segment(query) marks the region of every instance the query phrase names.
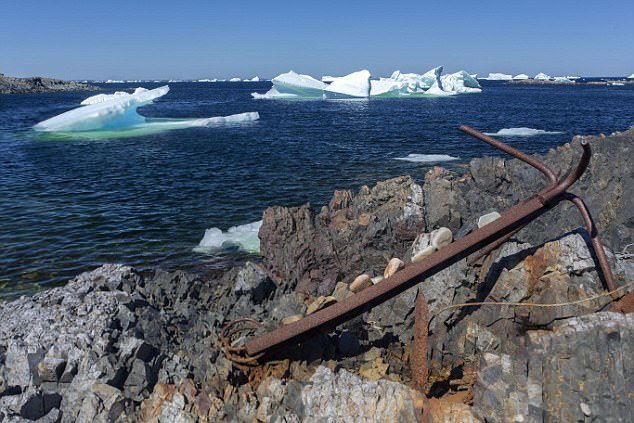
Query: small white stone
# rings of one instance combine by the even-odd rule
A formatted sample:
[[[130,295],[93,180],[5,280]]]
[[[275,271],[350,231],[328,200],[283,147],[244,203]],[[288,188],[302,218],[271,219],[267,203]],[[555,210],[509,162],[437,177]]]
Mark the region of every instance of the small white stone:
[[[372,277],[371,281],[374,285],[375,284],[382,282],[384,280],[384,276],[377,276],[373,278]]]
[[[431,245],[434,249],[438,250],[450,244],[453,240],[453,236],[451,230],[445,227],[442,227],[435,230],[431,233]]]
[[[384,278],[388,278],[393,275],[404,267],[404,263],[401,259],[397,258],[392,258],[385,269],[384,274]]]
[[[430,255],[435,251],[434,247],[430,246],[428,246],[418,253],[413,256],[411,261],[413,262],[417,262]]]
[[[349,285],[349,290],[355,293],[359,292],[366,288],[373,285],[372,280],[370,276],[366,274],[362,274],[355,278],[353,282]]]
[[[500,218],[501,217],[500,213],[499,213],[495,211],[481,216],[478,220],[478,228],[481,228],[490,223]]]

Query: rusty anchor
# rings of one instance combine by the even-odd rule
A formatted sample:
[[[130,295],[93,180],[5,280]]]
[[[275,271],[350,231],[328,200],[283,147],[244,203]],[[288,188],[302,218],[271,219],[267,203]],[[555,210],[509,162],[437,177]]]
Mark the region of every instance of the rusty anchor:
[[[487,143],[535,168],[547,177],[550,183],[534,195],[501,213],[501,217],[417,262],[411,263],[390,277],[353,295],[346,299],[275,330],[257,335],[237,346],[231,344],[231,335],[240,331],[234,328],[242,319],[227,324],[223,330],[222,342],[229,357],[239,363],[255,365],[262,355],[291,341],[297,341],[319,330],[328,330],[396,296],[432,275],[469,256],[472,262],[490,253],[532,221],[564,200],[571,201],[581,214],[590,237],[601,279],[609,292],[614,291],[617,287],[595,224],[583,199],[566,191],[582,176],[589,163],[591,155],[589,143],[581,141],[583,152],[578,164],[565,178],[558,181],[555,172],[542,162],[468,126],[463,125],[459,128],[464,132]],[[420,294],[416,301],[416,321],[411,363],[412,367],[413,383],[417,389],[424,392],[427,375],[426,363],[427,349],[427,323],[429,319],[426,301]]]

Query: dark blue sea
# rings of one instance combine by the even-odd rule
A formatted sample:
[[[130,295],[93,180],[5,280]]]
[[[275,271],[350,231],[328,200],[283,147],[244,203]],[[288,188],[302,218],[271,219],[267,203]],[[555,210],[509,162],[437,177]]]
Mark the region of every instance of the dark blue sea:
[[[508,85],[484,82],[483,93],[440,98],[309,101],[252,100],[251,91],[265,92],[272,85],[265,83],[172,83],[170,93],[139,110],[146,117],[195,118],[258,111],[261,120],[247,124],[183,129],[135,137],[100,139],[54,139],[36,136],[30,128],[38,122],[78,106],[81,100],[94,93],[0,95],[0,298],[9,298],[63,282],[79,273],[109,262],[122,262],[142,269],[156,265],[203,270],[222,269],[247,254],[233,249],[202,253],[193,251],[209,227],[227,228],[260,220],[264,210],[272,205],[324,204],[335,189],[352,189],[406,173],[420,180],[433,163],[413,163],[395,159],[413,154],[445,154],[460,158],[441,165],[459,168],[472,158],[497,152],[457,130],[461,122],[487,132],[513,127],[527,127],[561,133],[503,139],[523,151],[542,153],[569,140],[573,135],[607,133],[624,130],[634,123],[634,86]],[[142,86],[150,89],[162,84],[102,84],[105,93]]]

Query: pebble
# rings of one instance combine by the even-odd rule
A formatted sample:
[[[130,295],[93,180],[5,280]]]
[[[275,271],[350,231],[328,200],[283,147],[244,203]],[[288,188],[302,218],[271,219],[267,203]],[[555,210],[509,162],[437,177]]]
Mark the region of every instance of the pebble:
[[[378,275],[380,276],[373,277],[371,280],[372,283],[375,284],[382,282],[385,279],[384,276]]]
[[[501,214],[495,211],[481,216],[478,220],[478,228],[481,228],[490,223],[500,218]]]
[[[435,251],[434,247],[430,246],[428,246],[413,256],[411,261],[413,262],[417,262],[430,255]]]
[[[287,325],[300,320],[304,317],[302,314],[296,314],[294,315],[288,316],[282,319],[281,322],[282,325]]]
[[[384,274],[384,278],[388,278],[393,275],[404,267],[404,263],[401,259],[397,258],[392,258],[385,269]]]
[[[320,296],[307,307],[306,315],[309,315],[328,306],[333,304],[337,302],[336,298],[332,296]]]
[[[355,278],[353,282],[349,286],[349,290],[355,293],[359,292],[373,285],[372,279],[368,274],[363,274]]]
[[[435,230],[431,233],[431,245],[434,249],[438,250],[452,243],[453,237],[451,230],[445,227],[442,227]]]

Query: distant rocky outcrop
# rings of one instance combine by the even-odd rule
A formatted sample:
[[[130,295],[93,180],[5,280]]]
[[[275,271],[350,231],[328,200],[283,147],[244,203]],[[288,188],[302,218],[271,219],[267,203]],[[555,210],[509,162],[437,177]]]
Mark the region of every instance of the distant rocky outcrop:
[[[218,421],[269,422],[330,421],[414,422],[423,412],[431,422],[630,421],[633,407],[634,369],[631,352],[634,342],[634,275],[634,256],[625,247],[631,242],[634,218],[630,181],[634,130],[611,137],[589,137],[594,153],[592,166],[575,189],[588,200],[608,243],[608,258],[623,290],[607,297],[588,246],[587,234],[565,209],[550,211],[490,255],[474,263],[463,260],[328,333],[318,333],[299,344],[289,344],[253,367],[233,363],[223,353],[219,336],[223,324],[243,316],[257,319],[266,332],[354,294],[380,279],[378,275],[395,256],[406,262],[432,245],[442,245],[471,231],[481,214],[509,206],[542,184],[538,175],[516,161],[488,158],[474,160],[469,171],[461,176],[438,168],[431,170],[422,186],[407,176],[382,182],[355,195],[341,191],[318,213],[307,207],[269,209],[262,225],[263,264],[249,262],[228,272],[203,275],[155,270],[142,273],[123,265],[107,265],[83,274],[60,287],[0,305],[0,421],[214,422]],[[426,392],[414,390],[410,368],[415,299],[422,291],[429,309]],[[568,167],[579,156],[574,144],[554,150],[545,157],[555,168]],[[474,305],[446,310],[447,306],[471,301],[564,304],[555,307]],[[392,260],[390,271],[398,271],[401,262]]]
[[[25,78],[11,77],[0,74],[0,94],[40,93],[45,92],[72,91],[98,90],[99,88],[88,84],[43,77],[35,77]]]

